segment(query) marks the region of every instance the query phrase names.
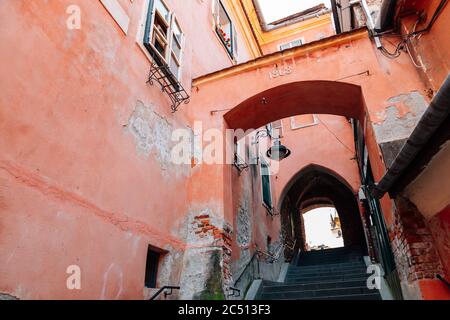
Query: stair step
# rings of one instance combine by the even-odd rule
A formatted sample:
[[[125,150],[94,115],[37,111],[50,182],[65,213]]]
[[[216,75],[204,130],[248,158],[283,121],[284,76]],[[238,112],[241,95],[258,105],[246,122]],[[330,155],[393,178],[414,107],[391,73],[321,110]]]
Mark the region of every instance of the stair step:
[[[314,253],[307,252],[305,253],[300,253],[299,256],[302,257],[309,257],[313,258],[320,257],[336,257],[341,256],[339,257],[352,256],[362,256],[362,254],[361,253],[349,252],[343,252],[323,253],[319,253],[314,252]]]
[[[329,249],[320,251],[308,252],[302,252],[299,256],[297,265],[291,265],[288,270],[284,283],[264,281],[259,296],[262,299],[293,300],[315,300],[319,299],[340,300],[381,300],[381,296],[377,290],[372,290],[368,289],[366,283],[368,276],[366,267],[361,250],[357,248],[353,248],[343,247],[344,248]]]
[[[343,295],[335,296],[321,297],[313,298],[310,300],[382,300],[381,294],[377,293],[369,293],[371,294],[351,295]]]
[[[312,276],[321,276],[333,274],[333,275],[354,274],[366,274],[367,268],[363,268],[359,267],[359,268],[344,269],[344,270],[340,269],[336,269],[332,271],[328,270],[301,270],[301,268],[298,270],[288,270],[287,274],[288,278],[289,276],[293,277],[295,276],[299,277],[303,276],[307,277]]]
[[[325,258],[327,257],[321,258],[305,258],[300,257],[298,261],[299,261],[299,264],[311,263],[315,264],[319,264],[326,263],[324,264],[337,263],[355,262],[359,262],[363,261],[361,257],[353,257]]]
[[[277,298],[273,300],[382,300],[380,294],[378,293],[372,293],[370,294],[349,295],[328,296],[326,297],[311,297],[307,298],[289,299],[279,299]],[[271,299],[266,299],[269,300]]]
[[[312,298],[324,297],[337,296],[346,296],[368,294],[372,294],[371,290],[364,286],[364,287],[337,288],[333,289],[308,290],[304,291],[288,291],[269,293],[264,293],[261,295],[262,299],[297,299],[301,298],[305,299]]]
[[[262,293],[271,293],[287,291],[302,291],[313,290],[330,289],[341,288],[358,287],[362,287],[366,286],[366,279],[361,279],[345,281],[321,282],[316,283],[294,284],[265,283],[263,285]]]
[[[347,263],[327,264],[323,265],[297,266],[290,266],[289,269],[296,270],[328,270],[331,272],[337,269],[358,268],[358,267],[362,268],[366,268],[366,266],[364,262],[345,262]]]
[[[354,246],[356,247],[342,247],[319,250],[303,251],[302,250],[301,254],[317,254],[328,253],[332,253],[339,252],[337,253],[346,252],[351,252],[360,253],[362,248]]]
[[[358,279],[367,279],[368,275],[364,274],[347,274],[343,275],[334,275],[307,277],[286,277],[285,283],[295,283],[302,284],[300,283],[322,282],[343,281],[353,280]]]

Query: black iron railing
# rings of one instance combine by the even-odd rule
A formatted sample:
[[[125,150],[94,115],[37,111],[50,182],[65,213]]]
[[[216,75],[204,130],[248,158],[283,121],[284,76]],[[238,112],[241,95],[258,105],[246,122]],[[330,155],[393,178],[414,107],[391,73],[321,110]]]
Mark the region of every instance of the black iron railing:
[[[237,288],[233,287],[228,287],[228,292],[227,297],[240,297],[241,293],[241,290]]]
[[[444,283],[446,285],[449,290],[450,288],[450,284],[446,279],[441,276],[442,275],[437,274],[436,277],[438,279]]]
[[[173,290],[180,290],[180,287],[178,286],[165,286],[161,288],[148,300],[155,300],[160,294],[164,292],[164,296],[165,298],[168,296],[173,294]]]
[[[249,168],[249,165],[240,157],[235,153],[234,157],[234,161],[233,165],[236,167],[239,172],[239,175],[242,171],[250,169]]]

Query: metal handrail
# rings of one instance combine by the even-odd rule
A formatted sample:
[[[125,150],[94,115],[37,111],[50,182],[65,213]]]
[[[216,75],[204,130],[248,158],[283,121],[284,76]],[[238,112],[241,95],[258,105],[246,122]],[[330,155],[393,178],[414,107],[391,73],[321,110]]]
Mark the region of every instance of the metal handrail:
[[[164,296],[167,297],[167,296],[172,294],[173,292],[173,290],[180,290],[180,287],[178,286],[165,286],[161,288],[148,300],[154,300],[164,291]],[[169,293],[164,290],[170,290]]]
[[[283,241],[278,247],[275,252],[274,254],[269,253],[257,250],[256,252],[257,252],[258,257],[261,255],[266,256],[269,260],[268,262],[266,259],[266,262],[271,263],[273,263],[279,259],[281,255],[281,253],[286,245]]]
[[[259,250],[257,249],[253,254],[252,256],[245,266],[240,274],[237,278],[234,283],[234,287],[238,283],[244,274],[247,269],[251,264],[253,262],[254,258],[260,255],[264,255],[269,257],[274,258],[274,256],[267,253]],[[297,239],[295,239],[292,245],[288,245],[284,243],[281,244],[277,253],[277,257],[272,261],[270,262],[272,263],[276,261],[280,258],[281,252],[284,250],[281,248],[286,247],[294,251]],[[258,275],[259,273],[259,259],[257,259],[258,265]]]
[[[240,297],[241,291],[240,289],[233,287],[228,287],[228,291],[232,292],[230,293],[228,293],[227,297]],[[237,295],[235,294],[236,292],[237,294]]]
[[[444,278],[439,274],[437,274],[436,277],[438,279],[441,281],[450,289],[450,283]]]
[[[255,251],[250,259],[247,263],[242,271],[235,281],[234,284],[235,287],[237,283],[238,283],[244,274],[247,269],[253,261],[256,256],[256,255],[258,251]],[[259,263],[258,266],[259,268]],[[258,272],[259,274],[259,271]]]
[[[291,245],[286,244],[285,247],[291,250],[294,250],[295,248],[295,244],[296,246],[297,239],[293,239],[295,240],[291,243],[293,244]]]

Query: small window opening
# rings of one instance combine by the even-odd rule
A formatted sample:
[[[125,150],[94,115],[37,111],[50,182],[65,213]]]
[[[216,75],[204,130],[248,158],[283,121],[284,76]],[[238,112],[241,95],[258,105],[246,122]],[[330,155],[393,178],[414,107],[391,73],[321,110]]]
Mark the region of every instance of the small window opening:
[[[154,250],[153,250],[151,246],[148,247],[146,264],[145,281],[145,287],[150,288],[156,288],[158,271],[158,266],[161,253]]]

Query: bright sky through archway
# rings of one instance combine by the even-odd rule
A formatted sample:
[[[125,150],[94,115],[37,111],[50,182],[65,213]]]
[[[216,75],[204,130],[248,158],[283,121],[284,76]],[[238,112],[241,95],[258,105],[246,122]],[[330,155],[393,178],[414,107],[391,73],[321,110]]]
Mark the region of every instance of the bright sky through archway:
[[[329,7],[330,7],[330,0],[258,0],[260,4],[265,19],[267,23],[269,23],[285,17],[312,7],[322,3]]]
[[[336,208],[318,208],[307,212],[303,215],[304,219],[305,227],[306,239],[307,243],[311,246],[318,246],[323,244],[331,248],[341,247],[344,245],[342,237],[338,238],[331,232],[330,215],[336,216]]]

